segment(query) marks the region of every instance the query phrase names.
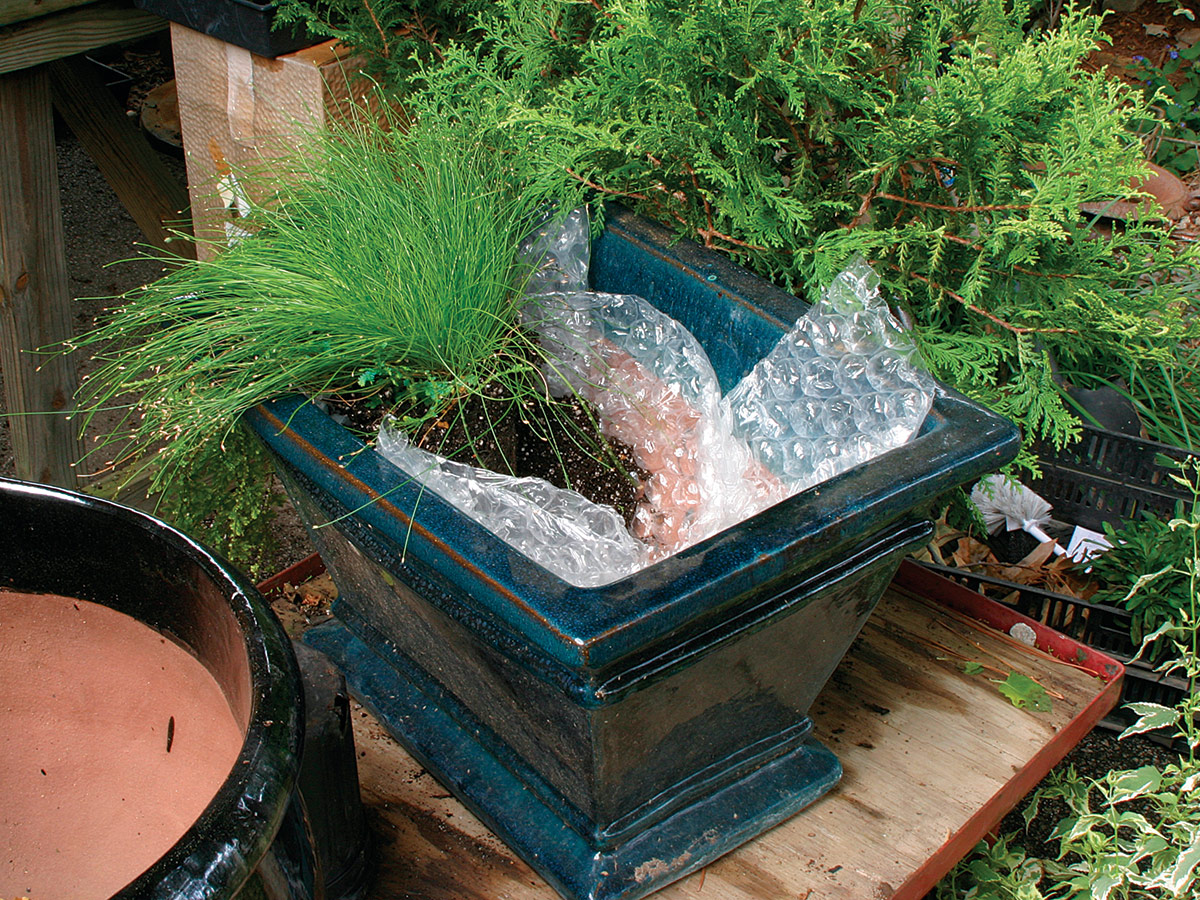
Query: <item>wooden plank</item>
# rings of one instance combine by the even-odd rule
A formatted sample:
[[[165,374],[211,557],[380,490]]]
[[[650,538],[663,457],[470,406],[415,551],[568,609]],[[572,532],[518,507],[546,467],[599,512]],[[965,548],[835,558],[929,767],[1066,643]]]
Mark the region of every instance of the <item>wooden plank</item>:
[[[917,900],[1029,787],[1023,782],[1040,777],[1073,745],[1072,729],[1090,727],[1110,702],[1110,691],[1094,675],[1025,647],[971,619],[894,588],[886,596],[813,708],[816,733],[840,758],[846,773],[838,788],[804,812],[725,857],[654,895],[663,900],[778,900],[789,896],[812,900]],[[371,898],[420,897],[429,900],[553,900],[557,894],[480,824],[390,738],[374,718],[361,708],[354,715],[363,793],[379,843],[381,863]],[[1047,713],[1018,709],[1001,696],[987,674],[966,675],[963,658],[1029,675],[1063,695]]]
[[[87,52],[112,43],[139,38],[165,28],[165,20],[115,0],[107,0],[0,28],[0,74],[21,70],[65,57]]]
[[[96,2],[96,0],[0,0],[0,25],[6,25],[27,20]]]
[[[73,322],[63,246],[63,235],[48,72],[39,68],[0,76],[0,369],[4,374],[5,397],[17,475],[23,479],[74,487],[73,464],[82,454],[74,426],[66,419],[77,385],[74,360],[61,356],[41,357],[34,351],[72,337]]]
[[[219,180],[231,170],[258,168],[294,145],[296,136],[322,127],[351,94],[353,77],[357,71],[343,47],[331,41],[271,60],[175,23],[171,29],[181,128],[185,150],[194,233],[200,240],[224,243],[237,215],[218,191]],[[216,251],[203,245],[198,250],[202,258]]]
[[[191,245],[177,241],[173,247],[169,245],[170,232],[181,227],[188,202],[187,192],[109,91],[93,77],[89,77],[86,60],[81,56],[52,62],[49,67],[54,105],[74,132],[149,242],[161,250],[189,251]]]

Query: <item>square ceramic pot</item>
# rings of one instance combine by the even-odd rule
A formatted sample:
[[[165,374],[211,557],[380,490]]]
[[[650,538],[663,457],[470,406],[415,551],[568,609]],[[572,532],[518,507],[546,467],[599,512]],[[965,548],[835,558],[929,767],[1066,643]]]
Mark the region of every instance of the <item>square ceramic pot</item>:
[[[807,711],[871,612],[905,552],[928,537],[924,506],[943,491],[1000,467],[1015,454],[1019,438],[1013,425],[940,387],[927,422],[911,443],[803,492],[662,562],[601,588],[576,588],[551,574],[430,493],[421,494],[407,476],[301,398],[284,399],[253,410],[248,419],[268,446],[338,586],[337,624],[314,633],[311,640],[341,663],[353,688],[420,761],[567,898],[638,898],[705,864],[803,808],[836,784],[841,766],[814,737]],[[725,259],[617,210],[593,249],[592,276],[595,290],[639,294],[684,323],[703,344],[728,391],[805,311],[801,302]]]

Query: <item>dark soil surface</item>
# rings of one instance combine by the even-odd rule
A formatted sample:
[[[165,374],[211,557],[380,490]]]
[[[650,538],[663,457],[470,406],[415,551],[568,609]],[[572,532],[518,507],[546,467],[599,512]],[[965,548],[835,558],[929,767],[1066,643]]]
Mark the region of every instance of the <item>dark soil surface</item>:
[[[554,414],[568,423],[565,428],[543,429],[530,427],[533,417],[523,417],[524,426],[517,428],[516,451],[517,475],[541,478],[561,488],[570,488],[597,502],[612,505],[631,528],[636,505],[642,497],[642,486],[650,476],[636,466],[632,449],[622,443],[604,437],[597,432],[595,415],[579,400],[557,403]]]
[[[1119,742],[1116,732],[1096,728],[1054,771],[1055,775],[1072,767],[1083,777],[1097,778],[1114,769],[1133,769],[1148,765],[1161,769],[1169,763],[1178,763],[1180,756],[1169,747],[1136,735]],[[1024,801],[1003,820],[1000,832],[1016,834],[1029,856],[1056,859],[1059,854],[1058,842],[1049,838],[1060,819],[1069,814],[1066,805],[1059,801],[1046,801],[1039,804],[1039,814],[1026,828],[1022,814],[1028,803]]]
[[[1128,70],[1132,66],[1134,57],[1140,56],[1160,68],[1171,50],[1190,37],[1190,33],[1200,26],[1200,2],[1194,0],[1166,3],[1144,0],[1140,7],[1134,11],[1109,12],[1102,29],[1111,38],[1111,45],[1097,49],[1089,59],[1089,65],[1094,68],[1107,67],[1109,74],[1131,81],[1137,80]],[[1187,8],[1192,11],[1194,18],[1174,14],[1175,8]]]

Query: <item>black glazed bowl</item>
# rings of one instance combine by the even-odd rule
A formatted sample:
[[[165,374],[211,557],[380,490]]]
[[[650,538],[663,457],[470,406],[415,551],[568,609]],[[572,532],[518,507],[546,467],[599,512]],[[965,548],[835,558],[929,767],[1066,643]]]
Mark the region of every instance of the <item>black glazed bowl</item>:
[[[303,686],[289,639],[257,591],[238,571],[169,525],[141,512],[65,490],[0,478],[0,586],[29,593],[54,593],[105,605],[175,637],[189,648],[219,684],[245,736],[241,752],[226,781],[194,824],[167,853],[115,896],[121,900],[201,900],[264,895],[271,900],[304,900],[315,896],[316,866],[295,787],[303,739]]]

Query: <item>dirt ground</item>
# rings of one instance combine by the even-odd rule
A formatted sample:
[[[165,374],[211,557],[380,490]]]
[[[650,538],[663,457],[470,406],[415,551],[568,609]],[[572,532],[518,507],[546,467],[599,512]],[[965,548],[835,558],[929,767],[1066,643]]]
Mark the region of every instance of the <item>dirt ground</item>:
[[[131,260],[136,256],[139,232],[77,140],[63,128],[57,143],[59,171],[71,293],[76,299],[75,330],[87,330],[113,297],[155,277],[160,267],[153,262]],[[1168,749],[1140,738],[1118,743],[1111,732],[1097,729],[1070,756],[1064,765],[1074,765],[1083,773],[1095,776],[1114,768],[1125,768],[1148,764],[1163,765],[1171,756]],[[278,571],[309,554],[312,548],[295,514],[289,509],[280,519],[281,549],[266,571]],[[0,475],[15,475],[7,418],[3,416],[3,392],[0,380]],[[156,50],[151,46],[148,61],[142,61],[141,82],[154,79]],[[165,157],[182,180],[186,181],[181,157]],[[1135,38],[1146,34],[1139,20],[1125,30]],[[1031,850],[1035,850],[1045,834],[1031,833],[1028,842]],[[1016,818],[1010,818],[1005,827],[1020,830],[1021,822]],[[1162,36],[1148,35],[1146,39],[1156,47]],[[80,359],[82,370],[86,373],[89,361]],[[1129,51],[1123,48],[1116,55],[1123,55]],[[298,607],[308,601],[296,600]]]

